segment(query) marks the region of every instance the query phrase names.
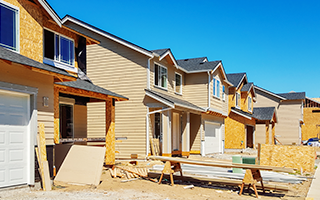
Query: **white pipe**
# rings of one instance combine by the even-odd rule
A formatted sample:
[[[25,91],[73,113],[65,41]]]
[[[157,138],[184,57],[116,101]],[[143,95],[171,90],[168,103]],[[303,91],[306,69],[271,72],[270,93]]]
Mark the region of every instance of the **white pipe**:
[[[171,108],[167,108],[159,110],[154,110],[156,111],[149,112],[149,107],[147,107],[146,122],[146,157],[150,156],[148,155],[149,153],[149,144],[150,146],[149,141],[149,116],[150,114],[159,113],[169,110],[173,109]]]
[[[151,66],[150,68],[150,62],[152,58],[153,60],[154,56],[152,56],[152,57],[148,59],[148,63],[147,76],[147,89],[150,89],[150,70]]]
[[[209,109],[211,105],[210,98],[210,89],[211,91],[210,84],[210,73],[208,70],[207,74],[208,72],[208,107]]]

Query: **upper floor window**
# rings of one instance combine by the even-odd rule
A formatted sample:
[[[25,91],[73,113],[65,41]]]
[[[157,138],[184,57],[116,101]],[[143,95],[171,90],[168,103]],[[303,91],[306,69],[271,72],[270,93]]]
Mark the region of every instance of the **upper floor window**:
[[[182,76],[180,74],[176,73],[175,74],[175,92],[181,94],[182,94]]]
[[[248,111],[252,111],[252,101],[251,97],[248,97]]]
[[[63,36],[47,30],[44,30],[44,57],[53,61],[55,61],[69,66],[73,66],[74,62],[74,42],[70,39],[67,38]],[[46,61],[45,59],[44,62]]]
[[[225,100],[225,87],[226,86],[222,85],[222,99]]]
[[[213,78],[213,95],[216,97],[220,98],[220,80],[214,77]]]
[[[237,92],[236,95],[236,107],[239,108],[240,108],[240,93]]]
[[[167,76],[168,78],[167,72],[167,68],[164,67],[156,64],[155,65],[154,82],[156,86],[159,86],[163,88],[167,88]]]
[[[18,51],[18,35],[19,30],[18,26],[19,16],[18,17],[19,10],[18,8],[0,0],[0,46],[16,51]]]

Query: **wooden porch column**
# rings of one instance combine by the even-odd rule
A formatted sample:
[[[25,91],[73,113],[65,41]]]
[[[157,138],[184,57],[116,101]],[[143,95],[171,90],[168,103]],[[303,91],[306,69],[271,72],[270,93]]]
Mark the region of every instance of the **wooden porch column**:
[[[265,144],[269,144],[269,122],[266,122],[265,126],[266,124],[266,133],[265,138],[266,136],[265,140]]]
[[[114,99],[106,101],[106,147],[105,164],[108,165],[114,165],[115,163],[115,100]]]
[[[274,146],[275,142],[275,122],[272,122],[272,143]]]
[[[172,133],[171,124],[172,114],[171,110],[169,110],[162,113],[162,130],[163,134],[162,147],[162,156],[164,156],[171,157],[172,155],[172,136],[171,138]]]
[[[58,87],[54,87],[54,142],[55,144],[59,144],[60,140],[60,134],[59,117],[60,117],[59,114],[59,89]]]
[[[190,113],[188,112],[183,114],[183,123],[184,127],[183,128],[182,145],[182,156],[187,156],[187,158],[190,154]]]

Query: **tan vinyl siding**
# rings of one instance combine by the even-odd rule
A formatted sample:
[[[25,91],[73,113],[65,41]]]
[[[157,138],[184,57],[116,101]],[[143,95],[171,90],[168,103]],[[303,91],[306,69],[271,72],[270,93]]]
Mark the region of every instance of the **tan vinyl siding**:
[[[264,124],[256,124],[255,135],[255,144],[259,144],[258,143],[262,144],[266,144],[266,125]]]
[[[116,149],[119,153],[115,154],[117,158],[128,158],[132,154],[139,154],[139,158],[145,157],[146,147],[146,118],[147,108],[144,106],[143,101],[145,92],[144,90],[147,85],[147,57],[137,52],[105,38],[102,38],[100,45],[91,45],[87,47],[87,61],[88,75],[93,82],[93,83],[112,91],[125,96],[129,98],[129,101],[120,102],[116,102],[115,111],[115,131],[116,137],[127,137],[127,140],[124,140],[120,143],[116,143]],[[101,115],[101,108],[92,106],[93,107],[88,107],[88,113],[89,119],[95,115]],[[104,125],[98,125],[96,121],[94,126],[88,122],[88,135],[100,135],[97,131],[96,126],[100,127]]]
[[[74,105],[74,137],[77,138],[86,138],[87,136],[87,107],[83,105]]]
[[[105,124],[106,126],[106,120],[105,115],[106,117],[105,108],[105,102],[97,102],[93,103],[87,103],[87,129],[88,129],[87,133],[87,137],[90,138],[98,138],[105,137],[106,133],[106,129]]]
[[[54,110],[53,105],[53,78],[54,77],[34,72],[26,68],[13,63],[10,65],[0,60],[0,81],[37,88],[38,88],[37,101],[38,118],[38,122],[43,122],[45,126],[46,142],[47,145],[54,145],[53,136],[53,114]],[[48,107],[43,107],[43,100],[42,100],[44,96],[49,97]]]
[[[220,70],[216,70],[212,76],[211,75],[210,84],[210,99],[211,97],[210,103],[211,103],[210,107],[221,111],[227,112],[227,101],[225,101],[222,100],[222,92],[223,78],[220,72]],[[213,81],[212,79],[213,77],[218,78],[216,79],[220,81],[219,88],[219,97],[214,96],[213,93]],[[227,96],[226,95],[226,100],[227,100]]]
[[[190,113],[190,150],[193,151],[200,151],[201,147],[201,115],[198,115]]]
[[[184,89],[184,95],[183,95],[186,100],[198,106],[203,107],[208,107],[208,75],[205,73],[197,73],[193,74],[187,74],[186,77]]]

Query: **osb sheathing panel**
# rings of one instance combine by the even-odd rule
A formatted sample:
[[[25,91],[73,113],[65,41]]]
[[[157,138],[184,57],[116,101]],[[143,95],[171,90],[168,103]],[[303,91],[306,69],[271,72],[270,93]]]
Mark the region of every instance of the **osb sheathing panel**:
[[[230,149],[239,149],[246,148],[245,143],[246,145],[246,132],[245,127],[246,125],[250,125],[255,126],[255,120],[253,119],[248,119],[238,115],[232,112],[230,112],[229,116],[225,120],[225,148]]]
[[[320,137],[320,126],[316,126],[319,125],[320,125],[320,112],[311,112],[314,110],[320,110],[320,108],[312,107],[307,107],[309,108],[304,108],[303,113],[303,117],[304,123],[302,126],[302,140],[308,140],[309,138],[318,137],[318,133]]]
[[[260,165],[270,166],[283,167],[295,168],[299,170],[302,168],[304,172],[313,172],[315,163],[315,147],[303,146],[295,146],[277,145],[261,144],[260,163]]]
[[[115,107],[112,103],[112,101],[106,101],[106,132],[107,130],[106,137],[106,145],[105,164],[107,165],[111,165],[115,164]]]

